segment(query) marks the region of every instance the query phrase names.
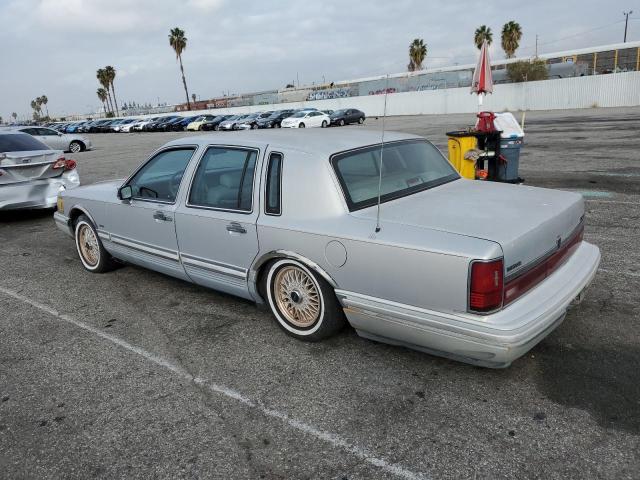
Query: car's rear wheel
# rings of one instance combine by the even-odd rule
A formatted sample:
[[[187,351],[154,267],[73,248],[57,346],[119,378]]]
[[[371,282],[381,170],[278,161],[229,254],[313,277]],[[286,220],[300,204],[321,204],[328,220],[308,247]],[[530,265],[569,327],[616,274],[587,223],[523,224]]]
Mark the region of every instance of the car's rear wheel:
[[[321,126],[322,128],[326,128],[327,126],[327,121],[325,120],[323,120]]]
[[[279,123],[277,123],[273,126],[276,128],[281,128],[281,124]]]
[[[302,121],[300,124],[299,122],[298,128],[305,128],[305,125]]]
[[[104,248],[93,223],[86,215],[80,215],[75,222],[75,241],[78,253],[84,268],[89,271],[95,273],[102,273],[112,269],[113,263],[110,256]]]
[[[251,124],[251,129],[256,129],[258,128],[257,124]]]
[[[217,125],[216,125],[213,127],[215,131],[218,131],[219,130],[219,126]]]
[[[281,328],[290,335],[301,340],[312,341],[318,341],[332,336],[341,330],[346,324],[345,317],[333,290],[325,280],[312,270],[298,261],[290,259],[282,259],[271,262],[267,267],[263,288],[266,293],[268,303],[272,312]]]
[[[344,119],[340,119],[339,124],[340,126],[344,126],[345,124],[345,123]]]
[[[363,124],[364,122],[364,117],[359,117],[358,122],[359,124]]]
[[[83,149],[83,144],[80,142],[75,140],[70,143],[69,147],[69,151],[73,153],[78,153],[82,151]]]

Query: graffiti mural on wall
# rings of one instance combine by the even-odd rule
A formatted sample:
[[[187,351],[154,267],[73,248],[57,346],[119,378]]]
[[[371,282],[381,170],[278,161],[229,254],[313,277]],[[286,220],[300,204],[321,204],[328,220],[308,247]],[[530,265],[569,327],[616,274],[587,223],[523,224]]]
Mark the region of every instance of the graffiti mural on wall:
[[[311,91],[307,96],[306,100],[321,100],[343,98],[357,96],[358,92],[356,88],[352,87],[341,87],[339,88],[333,88]]]

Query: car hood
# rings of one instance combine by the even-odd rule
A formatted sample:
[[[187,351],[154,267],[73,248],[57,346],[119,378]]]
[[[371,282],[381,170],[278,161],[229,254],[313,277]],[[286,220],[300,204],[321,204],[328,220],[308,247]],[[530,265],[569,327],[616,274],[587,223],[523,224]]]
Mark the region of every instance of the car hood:
[[[570,192],[519,185],[460,179],[425,191],[382,204],[380,208],[381,225],[383,229],[385,224],[404,224],[479,238],[499,243],[504,253],[505,266],[510,273],[514,273],[548,253],[558,248],[558,241],[565,242],[584,219],[584,202],[581,195]],[[369,218],[375,221],[376,207],[371,207],[355,213],[356,216]]]

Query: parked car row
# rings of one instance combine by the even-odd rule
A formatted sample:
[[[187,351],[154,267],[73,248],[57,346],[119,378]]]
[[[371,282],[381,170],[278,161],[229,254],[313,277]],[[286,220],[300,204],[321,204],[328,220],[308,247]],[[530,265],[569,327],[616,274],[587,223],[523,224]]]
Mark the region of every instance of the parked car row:
[[[167,115],[154,117],[89,120],[77,122],[57,123],[44,124],[44,126],[64,134],[75,133],[149,132],[164,131],[218,131],[243,130],[265,128],[304,128],[338,126],[342,126],[353,123],[363,124],[366,118],[365,113],[357,109],[327,110],[318,110],[314,108],[304,108],[231,115],[198,114],[186,117],[177,115]]]

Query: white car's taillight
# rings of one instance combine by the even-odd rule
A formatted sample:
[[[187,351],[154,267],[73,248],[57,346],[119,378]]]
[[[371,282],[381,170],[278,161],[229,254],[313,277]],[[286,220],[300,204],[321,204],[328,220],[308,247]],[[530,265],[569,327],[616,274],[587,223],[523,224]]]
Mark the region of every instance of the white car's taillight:
[[[502,258],[490,261],[476,261],[472,262],[469,275],[469,310],[472,312],[485,313],[493,311],[501,307],[503,303],[504,285],[504,263]]]

